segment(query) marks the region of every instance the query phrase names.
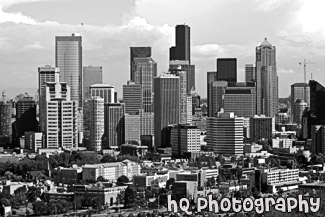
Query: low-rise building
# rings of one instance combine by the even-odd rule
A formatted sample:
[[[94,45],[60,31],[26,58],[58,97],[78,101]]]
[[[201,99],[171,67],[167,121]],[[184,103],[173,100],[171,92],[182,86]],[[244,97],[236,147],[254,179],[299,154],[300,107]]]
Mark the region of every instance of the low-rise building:
[[[73,184],[78,183],[78,181],[82,179],[82,168],[78,167],[75,165],[74,164],[72,168],[70,168],[58,167],[53,170],[53,181],[57,184],[61,183],[62,184]]]
[[[124,155],[139,156],[143,157],[148,151],[148,146],[144,146],[132,144],[123,144],[125,145],[121,145],[121,154]]]

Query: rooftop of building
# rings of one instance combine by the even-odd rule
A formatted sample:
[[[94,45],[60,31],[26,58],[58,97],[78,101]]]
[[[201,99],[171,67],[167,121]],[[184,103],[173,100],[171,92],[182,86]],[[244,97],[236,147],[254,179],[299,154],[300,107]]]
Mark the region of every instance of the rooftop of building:
[[[272,45],[267,39],[266,37],[263,42],[262,42],[260,46],[263,47],[270,47],[271,49]]]
[[[115,87],[109,84],[94,84],[89,86],[91,87],[89,88],[113,88]]]

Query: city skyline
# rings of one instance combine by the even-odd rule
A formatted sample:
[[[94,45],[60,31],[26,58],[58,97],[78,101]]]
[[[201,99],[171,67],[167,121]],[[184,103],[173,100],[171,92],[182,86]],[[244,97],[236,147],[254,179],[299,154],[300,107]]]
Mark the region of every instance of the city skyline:
[[[202,97],[206,99],[206,72],[216,70],[215,64],[216,58],[237,58],[238,81],[244,81],[245,76],[244,72],[245,64],[254,63],[255,59],[255,49],[266,36],[271,44],[277,47],[277,68],[279,79],[279,97],[287,97],[290,93],[290,84],[303,82],[303,67],[298,64],[306,59],[317,63],[307,66],[307,81],[313,71],[313,79],[323,82],[324,78],[320,72],[325,68],[321,60],[325,54],[321,48],[325,42],[321,37],[325,32],[325,27],[321,22],[320,15],[313,13],[319,21],[307,17],[314,11],[321,7],[322,1],[310,3],[306,1],[251,1],[243,3],[236,1],[225,2],[221,1],[206,2],[190,1],[187,5],[182,1],[176,1],[174,7],[182,6],[194,14],[189,19],[186,15],[176,14],[169,18],[158,18],[164,9],[173,12],[170,2],[166,2],[165,8],[159,8],[164,4],[160,1],[147,2],[146,0],[114,2],[114,4],[100,1],[95,5],[87,1],[77,1],[81,12],[75,11],[71,14],[67,13],[75,1],[20,0],[18,1],[1,1],[0,6],[0,40],[2,47],[0,55],[4,57],[0,64],[2,69],[0,85],[1,89],[7,91],[8,98],[13,98],[20,93],[27,92],[34,96],[37,89],[37,67],[47,64],[55,65],[55,36],[70,35],[74,32],[80,32],[83,37],[83,66],[94,65],[103,66],[103,81],[116,87],[119,99],[122,95],[122,86],[129,77],[129,46],[150,46],[152,50],[152,57],[158,64],[158,75],[168,71],[169,48],[175,45],[175,26],[184,23],[191,27],[191,64],[196,65],[196,90]],[[103,13],[107,22],[92,15],[86,16],[82,14],[88,7]],[[232,9],[231,17],[226,13],[217,13],[235,3],[239,6]],[[47,9],[52,8],[55,12],[63,7],[67,8],[58,16],[53,12],[48,13]],[[217,15],[209,14],[199,19],[195,19],[202,14],[214,11]],[[122,13],[104,13],[102,7],[110,11],[117,10]],[[279,19],[283,20],[281,27],[277,24]],[[199,5],[202,10],[198,12],[194,11]],[[241,35],[233,34],[232,29],[236,30]],[[119,71],[119,76],[114,76],[115,71]],[[253,26],[259,26],[258,30],[254,30]],[[155,5],[150,11],[145,10]],[[23,31],[25,34],[16,34]],[[27,79],[33,81],[27,83]]]

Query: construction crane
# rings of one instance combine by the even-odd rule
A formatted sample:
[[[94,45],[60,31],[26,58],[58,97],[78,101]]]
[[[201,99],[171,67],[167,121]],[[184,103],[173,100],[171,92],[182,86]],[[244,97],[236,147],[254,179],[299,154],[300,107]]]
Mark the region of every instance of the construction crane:
[[[299,62],[299,65],[302,65],[303,63],[304,69],[304,83],[306,83],[306,74],[307,68],[306,70],[307,66],[307,65],[312,64],[317,64],[314,62],[307,62],[305,58],[302,64],[302,62]],[[312,72],[311,74],[311,80],[312,78]]]

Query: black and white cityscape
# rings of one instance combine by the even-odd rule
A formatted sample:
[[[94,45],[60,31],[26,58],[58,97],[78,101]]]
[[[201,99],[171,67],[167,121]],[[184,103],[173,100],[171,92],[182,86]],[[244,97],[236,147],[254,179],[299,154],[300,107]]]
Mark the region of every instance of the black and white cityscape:
[[[320,1],[252,1],[140,0],[113,1],[65,0],[9,0],[0,2],[0,172],[0,216],[110,216],[121,217],[210,216],[258,217],[325,216],[325,105],[324,48],[325,44],[324,3]],[[238,201],[237,205],[230,206],[231,201]]]

